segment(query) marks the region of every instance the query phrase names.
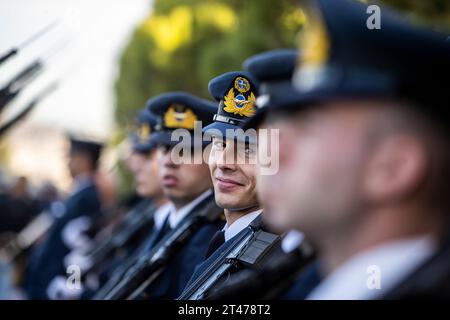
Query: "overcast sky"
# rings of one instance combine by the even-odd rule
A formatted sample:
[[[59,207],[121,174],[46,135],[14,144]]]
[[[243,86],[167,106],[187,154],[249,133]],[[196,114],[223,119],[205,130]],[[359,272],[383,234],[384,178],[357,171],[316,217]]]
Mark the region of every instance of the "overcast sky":
[[[0,54],[21,43],[37,31],[54,21],[60,23],[46,35],[25,48],[20,54],[0,67],[0,85],[4,85],[13,75],[36,58],[45,57],[53,49],[62,48],[59,53],[49,59],[49,67],[19,98],[8,111],[5,116],[10,116],[21,109],[35,93],[55,79],[62,79],[61,86],[33,112],[26,122],[32,125],[48,125],[92,135],[102,138],[108,136],[113,128],[113,86],[116,75],[119,57],[134,27],[148,15],[153,0],[0,0]],[[63,45],[67,39],[71,41],[65,46]]]

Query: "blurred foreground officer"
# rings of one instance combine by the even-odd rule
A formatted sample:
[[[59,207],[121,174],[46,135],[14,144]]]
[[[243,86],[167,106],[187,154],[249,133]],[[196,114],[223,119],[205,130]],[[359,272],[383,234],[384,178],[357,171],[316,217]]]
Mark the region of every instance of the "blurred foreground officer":
[[[60,274],[66,274],[66,270],[63,264],[63,259],[71,250],[85,246],[91,241],[84,233],[97,218],[100,214],[101,205],[97,188],[94,181],[102,146],[102,144],[92,141],[78,139],[70,136],[70,148],[68,165],[70,173],[74,180],[74,187],[72,192],[64,202],[54,206],[53,213],[57,219],[54,223],[41,247],[37,249],[36,257],[30,264],[30,278],[28,294],[30,299],[49,299],[47,290],[50,282],[54,277]]]
[[[272,118],[272,125],[280,128],[280,169],[277,178],[283,181],[283,189],[277,193],[276,213],[271,221],[281,228],[290,227],[303,231],[319,252],[321,273],[326,277],[307,298],[312,299],[363,299],[421,297],[450,297],[449,264],[450,258],[449,245],[444,240],[448,231],[449,201],[445,191],[450,177],[449,122],[447,79],[450,69],[450,49],[443,36],[414,28],[401,22],[386,10],[381,10],[381,30],[367,28],[367,7],[359,2],[347,0],[319,0],[311,14],[301,47],[302,54],[294,82],[303,99]]]
[[[218,111],[214,118],[214,123],[203,129],[206,134],[212,137],[212,146],[209,158],[209,167],[214,186],[216,204],[225,209],[226,224],[222,230],[217,233],[211,241],[205,261],[198,266],[179,299],[205,299],[211,291],[220,283],[226,282],[231,273],[244,268],[258,268],[269,252],[276,249],[279,242],[279,237],[264,230],[261,214],[263,210],[257,198],[256,181],[257,140],[256,131],[245,134],[239,126],[249,117],[254,114],[257,91],[257,86],[249,74],[244,72],[230,72],[219,76],[210,81],[208,88],[211,94],[219,103]]]
[[[195,266],[203,260],[210,240],[218,229],[223,228],[222,210],[215,205],[211,181],[207,164],[203,160],[203,151],[207,144],[202,141],[201,128],[199,137],[194,135],[194,130],[198,125],[210,123],[215,110],[215,104],[183,92],[173,92],[157,96],[149,100],[148,107],[151,112],[158,116],[158,128],[151,140],[158,145],[159,174],[164,193],[171,203],[170,212],[157,235],[153,239],[146,251],[128,271],[121,281],[103,298],[108,299],[142,298],[149,299],[172,299],[177,297],[191,276]]]

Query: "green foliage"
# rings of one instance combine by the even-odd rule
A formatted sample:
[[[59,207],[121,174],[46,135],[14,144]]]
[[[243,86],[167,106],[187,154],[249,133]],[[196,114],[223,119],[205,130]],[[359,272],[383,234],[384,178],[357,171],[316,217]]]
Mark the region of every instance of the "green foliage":
[[[303,22],[302,12],[295,0],[233,0],[229,1],[211,0],[156,0],[152,14],[137,27],[128,46],[121,57],[119,78],[116,83],[116,117],[120,127],[125,128],[133,118],[135,111],[143,106],[148,98],[157,94],[174,90],[184,90],[208,98],[207,85],[208,81],[218,74],[228,71],[241,69],[242,62],[249,56],[262,51],[284,47],[293,47],[295,43],[294,39]]]

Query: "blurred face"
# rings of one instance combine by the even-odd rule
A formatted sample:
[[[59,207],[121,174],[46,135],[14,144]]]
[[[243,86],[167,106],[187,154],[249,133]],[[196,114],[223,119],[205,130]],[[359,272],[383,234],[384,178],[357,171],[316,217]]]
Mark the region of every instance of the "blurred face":
[[[139,195],[145,197],[152,198],[160,195],[162,191],[159,180],[159,165],[156,154],[156,149],[147,153],[142,153],[139,158],[136,159],[135,176],[136,186],[136,190]]]
[[[250,145],[246,146],[236,143],[232,140],[224,140],[220,138],[213,137],[211,153],[209,159],[209,166],[214,187],[216,203],[221,207],[233,211],[247,209],[258,205],[256,190],[256,164],[254,164],[256,157],[256,146]]]
[[[158,146],[158,161],[160,166],[159,177],[164,193],[172,202],[176,203],[186,204],[193,200],[205,191],[211,187],[211,178],[209,174],[208,166],[204,163],[200,164],[175,164],[171,158],[171,148],[164,146]]]
[[[287,188],[284,184],[286,181],[281,178],[281,174],[279,169],[274,175],[267,175],[261,174],[266,166],[272,165],[269,158],[269,162],[265,162],[258,161],[256,168],[257,173],[257,195],[262,207],[264,207],[264,221],[271,223],[271,229],[280,233],[282,233],[288,230],[286,223],[281,223],[280,216],[274,217],[274,214],[278,214],[279,208],[281,204],[280,201],[282,201],[281,196]],[[258,143],[258,153],[263,154],[272,154],[271,150],[274,149],[273,144],[278,142],[270,140],[267,135],[260,135]],[[262,129],[267,129],[269,133],[271,130],[279,130],[281,124],[285,124],[277,121],[269,124],[264,123],[258,127]]]
[[[280,168],[275,176],[262,177],[258,182],[259,194],[269,224],[278,229],[295,228],[304,231],[312,240],[316,235],[354,223],[363,202],[361,191],[362,181],[361,177],[367,155],[366,139],[370,116],[366,108],[351,102],[346,103],[333,103],[309,109],[297,114],[275,120],[264,127],[280,129],[279,154]],[[259,148],[267,148],[266,141],[261,140]]]
[[[132,151],[126,160],[126,164],[128,168],[134,176],[135,181],[137,178],[137,174],[139,170],[142,166],[146,160],[147,156],[145,153],[138,152]]]

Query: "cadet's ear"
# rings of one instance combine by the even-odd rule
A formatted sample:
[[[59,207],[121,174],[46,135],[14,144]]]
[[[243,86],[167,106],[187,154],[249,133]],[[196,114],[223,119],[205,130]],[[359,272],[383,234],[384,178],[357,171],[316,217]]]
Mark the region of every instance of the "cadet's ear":
[[[394,134],[386,137],[378,144],[372,150],[368,159],[367,168],[364,183],[363,190],[369,202],[375,204],[387,204],[407,200],[414,196],[425,181],[428,162],[427,154],[424,142],[415,137],[405,134]]]

